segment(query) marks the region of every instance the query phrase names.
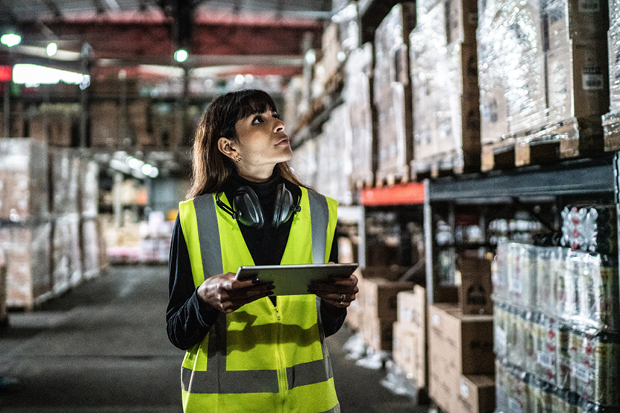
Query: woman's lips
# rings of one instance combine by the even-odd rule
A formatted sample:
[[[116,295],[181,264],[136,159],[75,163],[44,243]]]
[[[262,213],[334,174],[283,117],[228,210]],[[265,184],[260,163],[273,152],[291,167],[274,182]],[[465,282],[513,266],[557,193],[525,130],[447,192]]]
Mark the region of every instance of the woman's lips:
[[[290,141],[289,143],[289,139],[290,138],[286,137],[282,139],[276,144],[276,146],[281,145],[289,145]]]

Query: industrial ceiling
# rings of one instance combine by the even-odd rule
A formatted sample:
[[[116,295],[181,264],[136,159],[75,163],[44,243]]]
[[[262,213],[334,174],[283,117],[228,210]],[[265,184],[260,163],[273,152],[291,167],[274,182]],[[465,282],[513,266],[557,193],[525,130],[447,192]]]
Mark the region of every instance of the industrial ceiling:
[[[22,43],[9,49],[0,45],[0,64],[25,62],[45,64],[63,68],[83,70],[85,62],[94,76],[103,76],[123,69],[128,76],[140,76],[146,73],[170,74],[181,69],[202,69],[204,73],[219,74],[247,73],[257,75],[276,74],[288,76],[301,73],[305,48],[320,47],[321,34],[326,21],[331,17],[331,0],[111,0],[0,0],[0,34],[13,30],[22,36]],[[173,60],[173,53],[181,47],[189,52],[189,59],[181,65]],[[46,46],[51,42],[58,44],[58,52],[51,57],[46,54]],[[167,71],[161,68],[177,69]]]

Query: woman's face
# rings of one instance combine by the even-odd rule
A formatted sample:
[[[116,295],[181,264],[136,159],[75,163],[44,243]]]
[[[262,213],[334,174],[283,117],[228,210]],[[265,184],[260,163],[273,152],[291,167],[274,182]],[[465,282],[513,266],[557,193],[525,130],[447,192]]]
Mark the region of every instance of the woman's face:
[[[277,113],[268,108],[264,113],[253,114],[239,120],[236,124],[237,139],[233,141],[222,137],[219,141],[226,140],[224,147],[227,151],[220,149],[225,154],[235,161],[237,168],[239,175],[250,180],[264,180],[270,177],[277,163],[289,161],[292,157],[292,151],[288,137],[285,132],[285,125]],[[236,161],[240,157],[240,161]]]

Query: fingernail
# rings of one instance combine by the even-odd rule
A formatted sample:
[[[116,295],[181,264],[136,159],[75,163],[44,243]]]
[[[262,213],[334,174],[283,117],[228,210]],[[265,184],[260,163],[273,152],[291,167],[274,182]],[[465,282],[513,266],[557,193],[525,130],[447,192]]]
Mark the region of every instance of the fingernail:
[[[261,281],[257,278],[253,278],[255,279],[252,279],[252,283],[255,284],[259,283]]]

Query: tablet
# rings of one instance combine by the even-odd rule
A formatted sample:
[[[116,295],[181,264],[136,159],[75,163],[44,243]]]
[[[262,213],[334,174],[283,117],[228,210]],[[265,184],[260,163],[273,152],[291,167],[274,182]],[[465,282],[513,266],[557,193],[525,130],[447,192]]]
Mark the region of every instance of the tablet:
[[[295,265],[250,266],[245,266],[239,267],[236,275],[236,279],[241,280],[249,280],[257,278],[260,281],[274,282],[274,295],[293,295],[308,294],[308,288],[313,281],[323,281],[332,278],[348,278],[359,265],[356,263],[348,263],[346,264],[317,264]]]

